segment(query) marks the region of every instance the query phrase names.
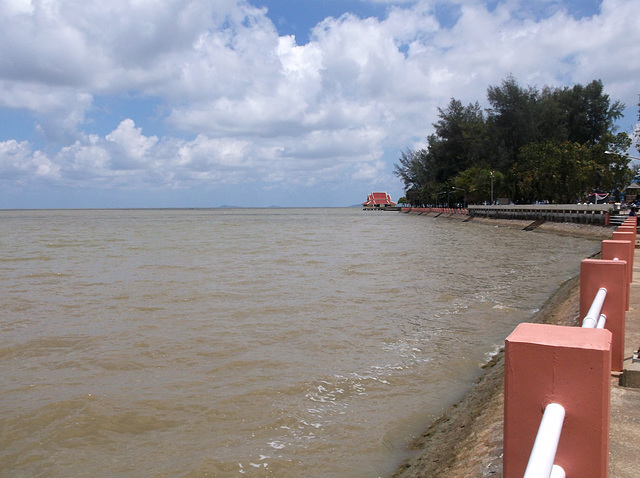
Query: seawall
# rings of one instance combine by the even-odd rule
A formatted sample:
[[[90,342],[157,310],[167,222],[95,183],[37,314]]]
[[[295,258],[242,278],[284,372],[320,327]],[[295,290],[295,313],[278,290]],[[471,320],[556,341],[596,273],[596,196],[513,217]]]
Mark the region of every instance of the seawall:
[[[478,216],[469,216],[463,213],[453,212],[425,212],[418,210],[409,210],[405,208],[402,212],[407,214],[416,215],[420,215],[421,217],[442,220],[453,220],[468,223],[477,223],[509,228],[535,230],[543,232],[548,232],[561,235],[569,235],[579,237],[587,237],[597,239],[609,239],[616,226],[610,225],[591,224],[570,222],[557,222],[523,219],[514,219],[494,218]]]
[[[533,205],[472,205],[468,206],[467,214],[472,217],[483,217],[497,219],[520,219],[533,221],[540,220],[559,222],[570,222],[588,224],[608,225],[612,214],[617,215],[618,209],[614,204],[537,204]]]
[[[438,419],[420,436],[414,439],[409,448],[417,453],[398,469],[394,476],[401,478],[434,477],[442,476],[466,478],[475,477],[502,477],[503,396],[504,355],[501,351],[485,368],[485,372],[462,400],[455,404]],[[575,276],[560,287],[545,303],[530,321],[540,323],[576,326],[579,322],[579,277]],[[535,230],[542,232],[600,239],[609,239],[614,228],[606,226],[566,223],[542,223]],[[495,226],[524,229],[532,223],[527,220],[508,220],[467,217],[453,214],[432,216],[425,214],[426,218],[460,220],[460,216],[468,222],[482,223]]]

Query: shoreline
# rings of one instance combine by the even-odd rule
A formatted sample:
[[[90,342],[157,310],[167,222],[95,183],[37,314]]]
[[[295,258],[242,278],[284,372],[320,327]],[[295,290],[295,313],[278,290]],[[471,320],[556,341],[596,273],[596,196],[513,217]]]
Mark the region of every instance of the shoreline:
[[[551,222],[547,221],[535,227],[532,231],[545,232],[560,235],[569,235],[577,237],[591,238],[599,240],[610,239],[612,231],[616,230],[616,226],[606,226],[585,224],[562,222]],[[471,218],[466,222],[475,223],[479,223],[489,225],[493,225],[496,227],[507,227],[521,229],[523,230],[531,225],[533,221],[523,220],[495,219],[476,218]]]
[[[431,424],[425,432],[411,441],[407,448],[415,454],[404,462],[391,477],[396,478],[411,478],[443,476],[458,478],[481,478],[502,476],[504,349],[502,349],[491,361],[483,366],[484,372],[462,399],[453,405]],[[579,273],[562,284],[544,303],[538,312],[532,316],[529,322],[576,326],[579,322]],[[548,222],[536,227],[536,231],[598,239],[611,237],[612,227],[567,223]],[[469,222],[523,229],[532,222],[528,221],[475,218]]]
[[[591,238],[600,240],[606,239],[610,239],[612,231],[616,229],[615,225],[606,226],[591,224],[546,221],[536,225],[528,231],[546,232],[561,235],[569,235],[577,237]],[[523,230],[532,226],[536,221],[517,219],[498,219],[478,217],[471,217],[461,214],[450,214],[405,212],[404,214],[420,215],[426,218],[437,219],[454,220],[461,222],[475,224],[482,224],[497,227],[503,227]]]

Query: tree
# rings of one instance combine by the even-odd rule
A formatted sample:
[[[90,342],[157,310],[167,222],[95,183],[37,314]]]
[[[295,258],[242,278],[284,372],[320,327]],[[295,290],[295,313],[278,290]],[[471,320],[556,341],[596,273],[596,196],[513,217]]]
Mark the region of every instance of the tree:
[[[478,103],[465,106],[458,100],[452,99],[445,109],[438,108],[439,120],[433,125],[435,132],[427,138],[428,148],[417,151],[407,150],[400,153],[399,164],[395,165],[394,173],[404,182],[407,198],[411,200],[419,200],[424,204],[437,202],[437,193],[448,185],[454,176],[475,163],[484,161],[488,142],[486,124],[482,110]]]
[[[486,167],[480,167],[474,166],[456,175],[454,179],[454,187],[465,190],[466,202],[470,204],[476,203],[476,204],[485,202],[490,203],[492,198],[491,191],[493,181],[493,198],[495,199],[504,195],[504,175],[497,171],[493,171]]]
[[[438,192],[447,191],[451,197],[451,187],[464,189],[466,201],[483,202],[492,199],[486,195],[488,172],[494,171],[495,197],[508,197],[516,201],[550,200],[556,202],[576,199],[586,192],[622,190],[632,176],[623,155],[632,143],[626,133],[616,133],[615,121],[621,117],[625,105],[608,97],[600,80],[595,80],[585,86],[578,84],[560,89],[546,86],[541,90],[531,87],[521,87],[511,74],[498,86],[489,86],[487,96],[490,106],[485,115],[477,102],[465,106],[453,97],[445,108],[438,108],[438,121],[433,124],[434,132],[428,136],[426,148],[418,151],[407,150],[402,153],[394,173],[404,181],[406,198],[413,203],[425,204],[438,202]],[[640,129],[634,136],[636,144],[640,143]],[[460,198],[461,192],[454,192],[453,197]],[[605,151],[614,151],[618,155],[609,155]]]
[[[606,134],[615,131],[615,121],[621,117],[625,105],[618,101],[611,103],[609,96],[603,93],[604,88],[601,80],[595,80],[585,86],[578,84],[569,89],[558,90],[556,94],[557,102],[565,112],[565,126],[567,130],[567,140],[575,143],[594,145],[600,142]]]
[[[625,152],[630,148],[632,141],[626,133],[621,132],[616,134],[608,133],[604,135],[599,143],[591,148],[591,152],[601,172],[602,190],[607,191],[623,190],[630,183],[633,178],[633,173],[629,166],[629,159]],[[607,154],[612,152],[617,154]]]
[[[636,181],[640,180],[640,164],[633,164],[635,165],[631,166],[631,170],[633,175],[632,181]]]
[[[411,205],[416,206],[427,203],[428,191],[435,184],[433,163],[432,159],[426,150],[421,150],[415,151],[408,149],[402,152],[398,162],[401,164],[395,164],[394,174],[400,178],[404,183],[405,195]]]
[[[401,164],[396,164],[394,170],[394,174],[402,180],[406,191],[420,186],[420,185],[423,180],[423,173],[419,158],[419,153],[408,149],[402,152],[398,162]]]
[[[518,162],[514,168],[517,179],[517,188],[521,198],[526,202],[533,202],[543,200],[555,203],[571,203],[581,198],[584,194],[595,181],[596,173],[599,169],[598,165],[593,159],[590,151],[586,146],[575,143],[566,142],[559,145],[552,142],[548,141],[539,143],[530,143],[521,149]]]
[[[537,124],[539,95],[537,90],[530,87],[526,89],[519,86],[514,77],[510,75],[503,81],[501,86],[489,86],[487,93],[487,98],[491,106],[488,110],[488,119],[489,131],[493,150],[499,153],[492,161],[492,166],[503,170],[509,167],[515,162],[518,150],[523,146],[539,139]]]
[[[414,187],[406,191],[406,197],[407,201],[410,205],[414,207],[418,207],[422,206],[426,203],[423,199],[423,194],[422,190]]]
[[[486,124],[482,110],[477,102],[464,107],[459,100],[452,98],[446,109],[438,108],[439,119],[433,126],[436,132],[428,138],[428,153],[432,156],[434,171],[434,178],[438,183],[443,183],[461,171],[467,169],[470,165],[479,163],[486,157],[487,141],[487,133]]]
[[[638,121],[639,123],[635,125],[634,129],[633,138],[633,142],[635,143],[635,147],[638,152],[640,152],[640,96],[639,94],[638,111]]]

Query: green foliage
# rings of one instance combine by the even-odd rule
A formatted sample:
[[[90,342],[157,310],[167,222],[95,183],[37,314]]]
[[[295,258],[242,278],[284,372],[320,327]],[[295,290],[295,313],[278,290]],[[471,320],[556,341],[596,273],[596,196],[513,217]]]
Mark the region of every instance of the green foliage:
[[[636,125],[633,135],[633,142],[637,151],[640,152],[640,125]],[[639,94],[638,111],[638,120],[640,123],[640,96]]]
[[[444,182],[466,168],[483,160],[486,154],[487,146],[487,126],[481,109],[478,103],[472,104],[464,107],[460,101],[452,99],[446,109],[438,109],[440,120],[434,124],[435,132],[429,139],[428,153],[435,166],[433,179],[439,183]]]
[[[559,144],[548,141],[541,143],[531,143],[522,147],[519,161],[514,168],[517,172],[519,191],[522,202],[532,202],[542,200],[563,204],[575,202],[587,188],[597,175],[600,169],[586,146],[575,143],[566,142]]]
[[[472,166],[456,176],[453,181],[454,187],[465,190],[465,199],[467,203],[490,203],[492,199],[492,186],[493,188],[493,200],[505,196],[505,177],[501,172],[492,170],[486,167],[482,167]]]
[[[491,181],[493,172],[493,198],[508,197],[517,202],[544,200],[555,202],[569,202],[578,200],[591,191],[605,191],[622,190],[633,176],[622,153],[632,142],[625,133],[615,133],[615,121],[621,117],[624,105],[618,101],[612,102],[598,79],[585,86],[579,84],[561,89],[545,87],[540,91],[532,87],[522,88],[513,76],[509,76],[498,86],[489,86],[486,96],[490,105],[485,114],[477,103],[464,106],[459,100],[451,99],[446,109],[438,108],[438,120],[424,150],[402,152],[394,173],[404,181],[407,200],[413,205],[441,203],[444,190],[453,201],[475,203],[491,201]],[[604,154],[612,150],[619,155]]]
[[[510,76],[499,86],[490,86],[486,95],[491,107],[488,111],[488,123],[493,151],[498,153],[493,161],[494,166],[500,169],[507,168],[514,162],[521,147],[531,142],[538,140],[539,136],[538,130],[540,111],[537,91],[532,88],[525,89],[519,86],[514,77]]]

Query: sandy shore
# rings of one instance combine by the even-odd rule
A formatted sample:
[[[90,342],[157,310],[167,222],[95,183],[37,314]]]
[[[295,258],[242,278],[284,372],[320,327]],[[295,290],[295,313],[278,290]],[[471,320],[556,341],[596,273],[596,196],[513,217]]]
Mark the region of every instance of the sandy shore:
[[[416,455],[402,466],[393,476],[400,478],[433,477],[443,476],[465,478],[502,477],[503,392],[504,355],[501,351],[485,368],[485,372],[465,397],[454,405],[429,427],[427,431],[413,441],[410,448],[416,451]],[[576,326],[579,322],[579,277],[577,276],[562,285],[547,301],[530,321],[534,322]],[[615,228],[565,223],[544,223],[535,231],[600,239],[608,239]],[[483,219],[473,219],[469,222],[489,224],[498,227],[514,227],[524,229],[531,221],[518,221]]]

